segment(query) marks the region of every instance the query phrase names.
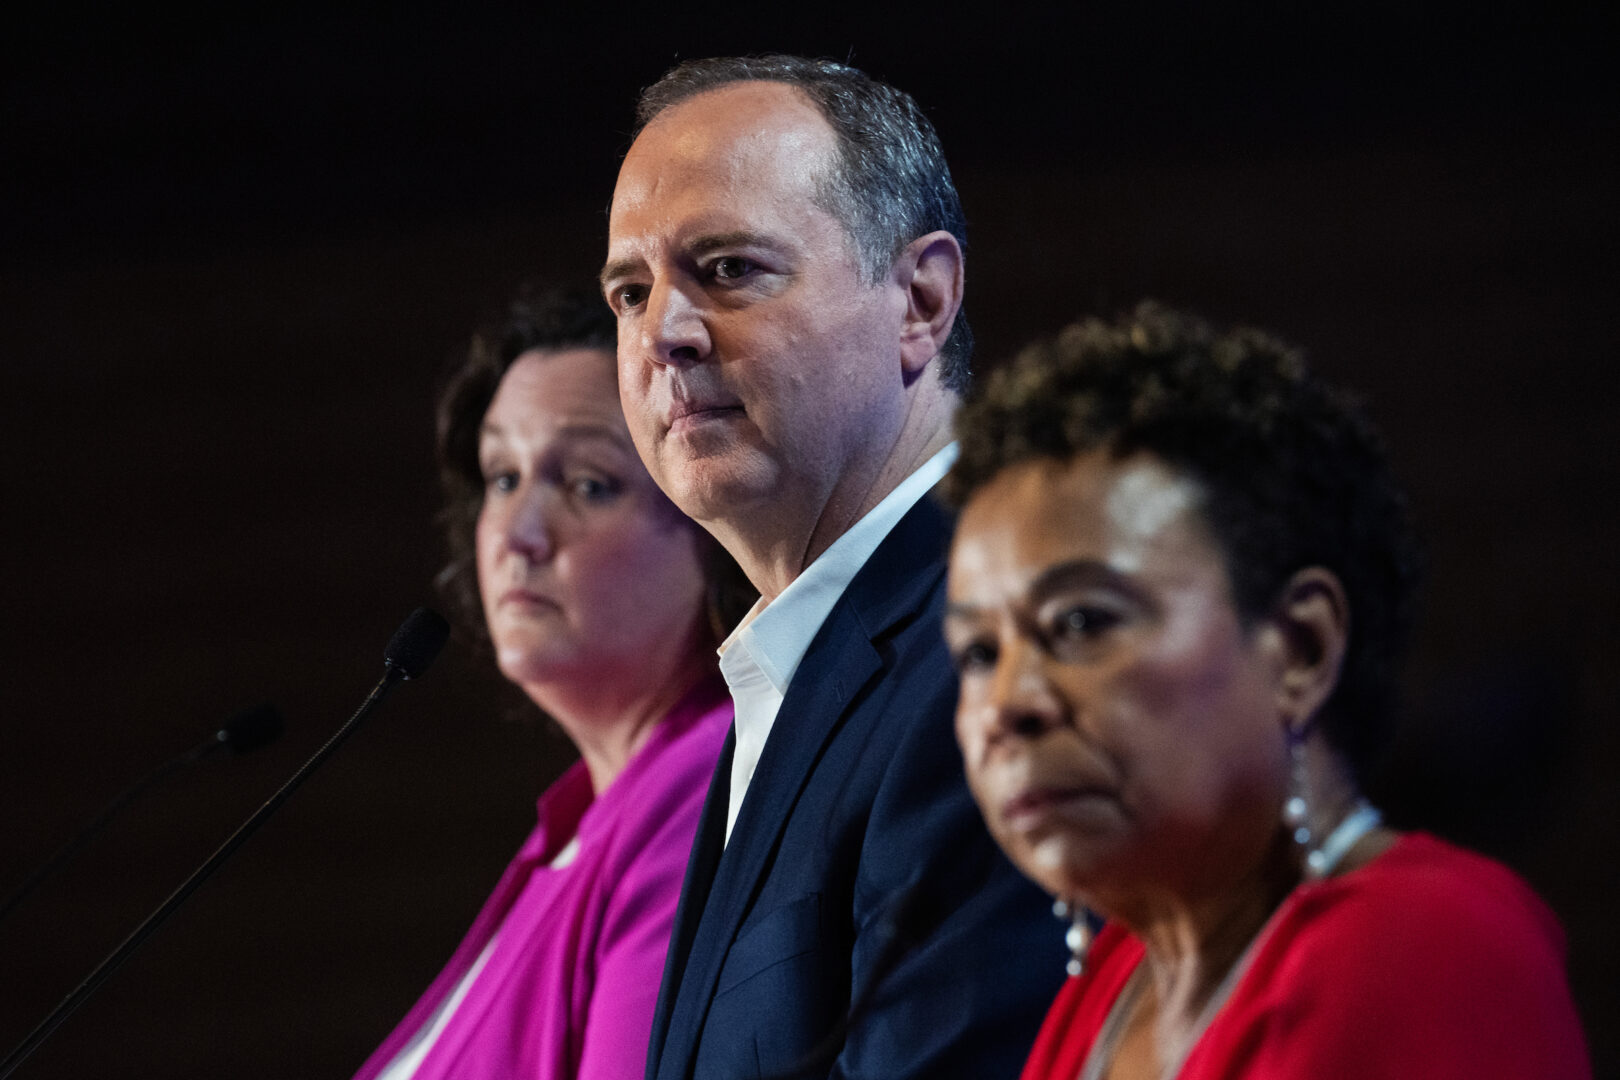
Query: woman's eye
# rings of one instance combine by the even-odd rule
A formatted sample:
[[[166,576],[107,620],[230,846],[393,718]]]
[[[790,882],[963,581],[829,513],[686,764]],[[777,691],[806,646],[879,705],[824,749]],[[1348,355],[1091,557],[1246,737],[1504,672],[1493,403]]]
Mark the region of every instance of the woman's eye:
[[[516,489],[518,484],[517,474],[512,472],[492,472],[485,475],[485,490],[500,493],[510,493]]]
[[[1119,620],[1118,614],[1100,607],[1082,605],[1063,611],[1058,617],[1055,629],[1058,636],[1067,637],[1083,637],[1094,636],[1117,624]]]
[[[717,259],[712,265],[712,272],[715,278],[722,280],[739,280],[747,276],[756,267],[751,261],[739,256],[728,256]]]
[[[592,475],[579,475],[568,481],[568,488],[575,495],[587,501],[603,501],[611,498],[619,492],[619,485],[611,479]]]
[[[984,642],[970,642],[954,651],[952,658],[954,665],[959,674],[967,674],[973,671],[986,669],[994,666],[996,659],[996,652],[993,646]]]

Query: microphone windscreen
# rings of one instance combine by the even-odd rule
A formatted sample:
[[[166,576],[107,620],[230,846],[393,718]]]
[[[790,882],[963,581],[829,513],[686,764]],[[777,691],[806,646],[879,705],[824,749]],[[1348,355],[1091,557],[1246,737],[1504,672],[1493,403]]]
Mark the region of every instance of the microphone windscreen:
[[[217,740],[226,746],[236,755],[246,754],[274,742],[283,733],[284,723],[283,718],[277,707],[267,701],[240,711],[225,721],[216,734]]]
[[[449,625],[441,615],[425,607],[418,607],[404,622],[395,633],[385,649],[384,660],[389,667],[397,669],[408,679],[420,677],[437,657],[449,635]]]

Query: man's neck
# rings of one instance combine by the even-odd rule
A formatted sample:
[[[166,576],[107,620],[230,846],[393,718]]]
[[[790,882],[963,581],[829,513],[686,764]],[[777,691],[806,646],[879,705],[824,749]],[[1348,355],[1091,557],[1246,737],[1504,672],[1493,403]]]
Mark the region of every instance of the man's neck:
[[[874,468],[845,474],[812,515],[783,514],[780,507],[765,504],[722,522],[703,523],[735,559],[766,602],[772,601],[829,548],[952,440],[947,411],[943,421],[928,431],[908,438],[905,431],[892,449]]]

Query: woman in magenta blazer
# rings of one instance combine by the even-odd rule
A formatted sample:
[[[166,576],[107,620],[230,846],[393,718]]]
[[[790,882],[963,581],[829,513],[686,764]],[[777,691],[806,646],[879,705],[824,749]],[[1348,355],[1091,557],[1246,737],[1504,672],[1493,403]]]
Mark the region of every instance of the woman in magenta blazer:
[[[478,1077],[613,1080],[640,1075],[676,902],[703,798],[731,719],[731,703],[717,671],[715,647],[731,615],[753,600],[717,545],[663,496],[642,467],[623,420],[617,393],[613,319],[595,294],[527,293],[512,305],[508,321],[478,336],[440,402],[438,442],[452,560],[441,581],[493,647],[498,669],[564,731],[581,757],[540,799],[538,822],[443,973],[358,1073],[358,1080],[431,1080]]]

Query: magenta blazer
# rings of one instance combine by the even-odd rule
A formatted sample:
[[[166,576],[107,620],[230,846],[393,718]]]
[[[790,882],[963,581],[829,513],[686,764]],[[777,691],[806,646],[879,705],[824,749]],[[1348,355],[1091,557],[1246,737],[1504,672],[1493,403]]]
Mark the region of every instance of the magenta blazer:
[[[380,1073],[426,1023],[499,929],[494,952],[416,1073],[417,1080],[460,1078],[542,1078],[546,1080],[623,1080],[641,1075],[675,907],[707,787],[731,721],[733,706],[717,678],[690,694],[660,725],[605,793],[595,800],[583,762],[573,765],[538,801],[539,821],[449,962],[414,1008],[360,1069],[355,1080],[369,1080]],[[571,863],[557,870],[546,866],[577,831],[581,847]]]

